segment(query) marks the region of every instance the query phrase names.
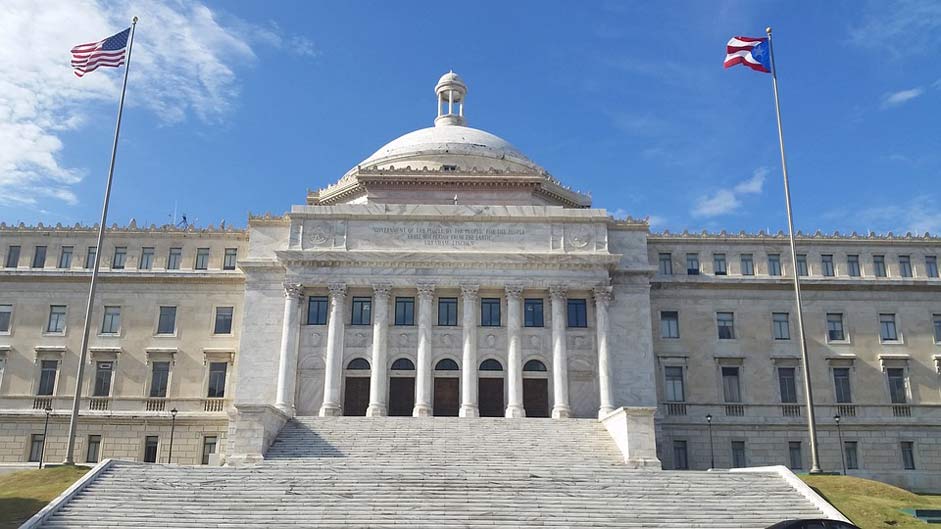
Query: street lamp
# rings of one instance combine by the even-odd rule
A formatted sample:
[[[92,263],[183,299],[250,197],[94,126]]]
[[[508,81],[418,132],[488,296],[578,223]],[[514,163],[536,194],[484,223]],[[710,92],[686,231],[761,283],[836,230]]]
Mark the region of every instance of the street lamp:
[[[709,436],[710,454],[710,468],[715,468],[714,451],[713,437],[712,426],[712,415],[708,413],[705,417],[708,425]]]
[[[843,475],[846,475],[847,471],[845,457],[845,449],[842,434],[840,422],[841,418],[839,414],[838,414],[833,417],[836,424],[838,432],[839,442],[839,446],[843,471]]]
[[[45,419],[42,443],[39,462],[39,469],[43,468],[44,455],[47,436],[48,430],[48,426],[51,413],[53,411],[50,405],[48,405],[44,408],[45,414]]]
[[[174,438],[175,430],[175,421],[178,411],[176,408],[170,409],[171,415],[171,432],[169,448],[168,457],[168,464],[172,462],[172,454]]]

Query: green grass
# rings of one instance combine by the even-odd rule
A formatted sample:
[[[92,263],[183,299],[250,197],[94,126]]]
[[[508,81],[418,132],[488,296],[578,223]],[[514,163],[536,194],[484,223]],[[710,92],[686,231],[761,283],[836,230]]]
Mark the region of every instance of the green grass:
[[[800,475],[802,479],[862,529],[924,529],[929,525],[899,511],[904,508],[926,508],[941,509],[941,495],[920,495],[884,483],[848,476],[820,476]]]
[[[49,468],[21,471],[0,475],[0,529],[15,529],[87,472],[90,468],[79,466],[61,466]]]

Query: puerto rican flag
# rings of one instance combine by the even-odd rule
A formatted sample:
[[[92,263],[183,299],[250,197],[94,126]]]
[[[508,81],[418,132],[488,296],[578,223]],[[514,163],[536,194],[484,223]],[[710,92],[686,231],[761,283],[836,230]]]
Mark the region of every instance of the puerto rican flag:
[[[736,36],[731,38],[727,45],[727,55],[724,62],[724,67],[728,68],[738,64],[741,64],[754,70],[767,73],[771,73],[771,68],[768,39]]]

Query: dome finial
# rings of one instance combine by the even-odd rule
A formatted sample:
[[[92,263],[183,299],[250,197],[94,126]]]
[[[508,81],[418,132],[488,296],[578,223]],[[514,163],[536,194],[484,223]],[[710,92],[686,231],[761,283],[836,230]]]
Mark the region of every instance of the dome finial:
[[[463,106],[467,91],[467,87],[459,75],[450,70],[440,78],[435,87],[437,102],[437,116],[435,120],[435,126],[456,125],[461,126],[465,125],[463,110]]]

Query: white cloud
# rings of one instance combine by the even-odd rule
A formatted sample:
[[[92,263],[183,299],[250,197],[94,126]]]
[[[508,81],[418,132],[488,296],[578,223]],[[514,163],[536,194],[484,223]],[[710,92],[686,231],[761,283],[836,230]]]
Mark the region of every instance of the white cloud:
[[[878,232],[886,232],[891,231],[897,234],[909,232],[920,235],[928,232],[937,235],[941,234],[941,209],[934,197],[927,195],[920,195],[903,204],[881,206],[865,209],[856,214],[857,218],[866,224],[866,228]]]
[[[914,88],[885,94],[883,97],[882,108],[888,108],[898,106],[908,102],[924,94],[924,89],[919,87]]]
[[[73,188],[84,176],[83,169],[66,166],[61,158],[63,132],[79,130],[89,122],[112,124],[123,70],[100,69],[80,79],[74,76],[69,65],[69,49],[76,44],[100,40],[129,26],[132,15],[140,16],[132,52],[127,107],[147,107],[161,124],[180,123],[192,115],[205,122],[215,123],[224,119],[240,92],[235,66],[256,60],[252,45],[259,43],[309,57],[317,53],[312,43],[302,37],[283,36],[276,26],[265,29],[213,11],[201,4],[178,0],[103,4],[95,0],[81,2],[13,0],[0,5],[0,61],[6,71],[0,79],[0,205],[33,205],[50,200],[73,204],[77,201]]]
[[[860,11],[863,15],[857,20],[852,22],[849,37],[850,42],[862,48],[866,48],[897,59],[923,55],[932,56],[936,48],[941,45],[941,4],[936,0],[898,0],[891,2],[874,0],[867,3]]]
[[[760,167],[753,172],[752,177],[737,184],[730,189],[720,189],[708,195],[702,196],[697,200],[692,212],[694,217],[712,217],[732,213],[742,206],[741,195],[760,194],[769,171],[766,167]]]

